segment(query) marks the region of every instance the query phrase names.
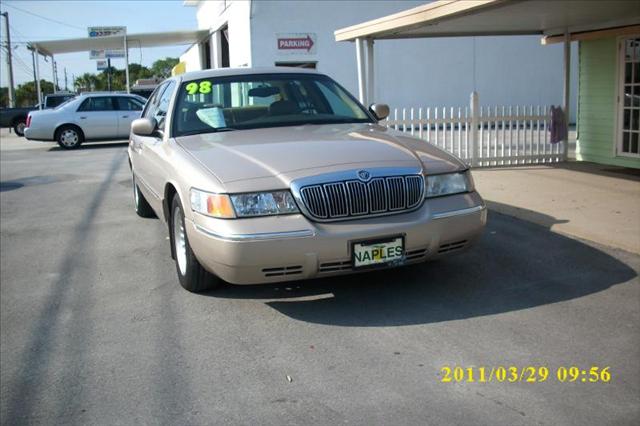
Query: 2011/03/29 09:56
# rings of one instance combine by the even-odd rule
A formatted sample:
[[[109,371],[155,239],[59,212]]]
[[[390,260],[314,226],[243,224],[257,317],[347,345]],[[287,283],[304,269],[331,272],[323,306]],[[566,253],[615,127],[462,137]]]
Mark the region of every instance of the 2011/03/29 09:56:
[[[550,368],[543,366],[528,366],[524,367],[508,366],[488,367],[482,366],[478,367],[444,366],[441,369],[441,376],[440,381],[444,383],[457,383],[461,382],[472,383],[508,382],[509,383],[519,382],[534,383],[541,383],[546,381],[551,377],[555,377],[558,382],[565,383],[570,382],[596,383],[598,382],[607,383],[611,381],[610,367],[603,367],[592,366],[587,369],[583,369],[576,366],[561,366],[555,369],[555,374],[552,376]]]

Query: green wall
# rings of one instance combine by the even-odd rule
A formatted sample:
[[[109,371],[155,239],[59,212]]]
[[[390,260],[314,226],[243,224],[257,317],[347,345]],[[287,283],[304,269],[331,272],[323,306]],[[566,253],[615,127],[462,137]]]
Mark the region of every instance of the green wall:
[[[640,168],[640,159],[615,156],[614,146],[615,142],[617,121],[616,108],[617,91],[616,87],[617,75],[617,39],[613,37],[604,39],[580,42],[579,51],[579,85],[578,108],[578,140],[576,150],[576,159],[581,160],[627,167]]]

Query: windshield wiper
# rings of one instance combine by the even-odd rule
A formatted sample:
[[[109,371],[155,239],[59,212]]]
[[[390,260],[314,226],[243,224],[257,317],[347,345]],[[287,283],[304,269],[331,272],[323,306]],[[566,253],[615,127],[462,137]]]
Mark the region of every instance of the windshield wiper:
[[[219,128],[212,128],[195,130],[183,132],[181,132],[179,136],[187,136],[201,134],[202,134],[231,131],[237,130],[238,129],[227,127],[223,127]]]

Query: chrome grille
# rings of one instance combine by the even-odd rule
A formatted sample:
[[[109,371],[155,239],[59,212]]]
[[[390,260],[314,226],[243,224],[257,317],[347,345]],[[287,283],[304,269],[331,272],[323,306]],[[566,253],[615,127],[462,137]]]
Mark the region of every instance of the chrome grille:
[[[331,220],[345,218],[352,218],[370,215],[390,214],[414,209],[419,206],[423,198],[424,188],[424,178],[420,175],[410,175],[373,178],[367,183],[357,180],[350,180],[339,182],[334,182],[305,186],[300,189],[300,195],[306,209],[313,218]]]

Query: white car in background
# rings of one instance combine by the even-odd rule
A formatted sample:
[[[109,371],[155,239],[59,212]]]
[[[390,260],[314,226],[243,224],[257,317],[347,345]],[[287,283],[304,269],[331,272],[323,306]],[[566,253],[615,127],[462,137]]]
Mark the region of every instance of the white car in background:
[[[74,98],[51,110],[31,111],[28,116],[25,131],[25,137],[30,140],[49,141],[56,141],[63,149],[76,149],[85,141],[127,139],[130,132],[131,122],[139,117],[146,101],[143,97],[136,95],[109,93],[87,93]]]

